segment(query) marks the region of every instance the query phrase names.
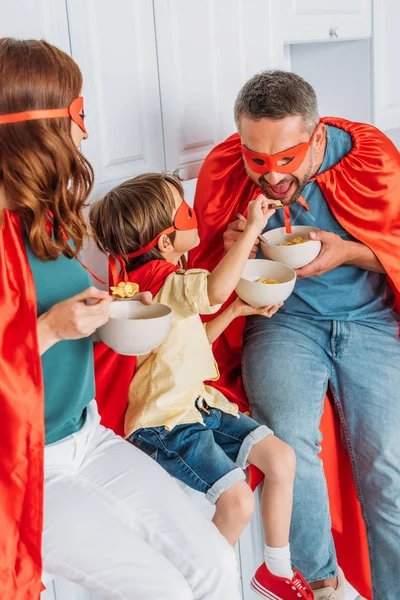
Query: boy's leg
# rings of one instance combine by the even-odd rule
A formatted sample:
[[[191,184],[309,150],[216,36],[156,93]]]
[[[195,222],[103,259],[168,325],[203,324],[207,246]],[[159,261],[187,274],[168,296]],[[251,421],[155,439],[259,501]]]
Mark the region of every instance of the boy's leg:
[[[261,501],[262,518],[265,536],[266,546],[277,548],[288,546],[293,502],[293,492],[296,461],[294,452],[291,447],[271,434],[253,446],[248,457],[248,462],[256,466],[263,472],[265,477]]]
[[[271,430],[264,426],[260,426],[258,422],[250,417],[240,413],[238,418],[221,412],[220,426],[214,432],[215,439],[220,446],[241,468],[245,468],[248,463],[256,466],[263,472],[265,477],[262,495],[262,515],[266,544],[271,547],[283,547],[288,545],[292,507],[295,470],[295,454],[291,447],[274,436]]]
[[[254,498],[251,490],[245,481],[245,474],[214,440],[214,430],[219,427],[221,412],[212,408],[209,415],[204,414],[204,424],[198,423],[177,426],[171,432],[161,427],[141,429],[136,432],[128,439],[151,456],[172,475],[194,489],[205,493],[210,502],[216,505],[216,511],[212,521],[232,546],[236,544],[243,530],[251,518],[254,508]]]
[[[313,593],[301,575],[292,571],[290,558],[289,537],[295,470],[295,454],[291,447],[275,437],[271,430],[249,417],[239,413],[238,418],[220,412],[220,422],[218,428],[213,431],[217,442],[240,467],[245,468],[248,463],[253,464],[264,472],[265,478],[262,499],[262,512],[265,534],[265,562],[257,571],[252,581],[252,586],[262,595],[268,598],[275,597],[295,598],[312,599]]]

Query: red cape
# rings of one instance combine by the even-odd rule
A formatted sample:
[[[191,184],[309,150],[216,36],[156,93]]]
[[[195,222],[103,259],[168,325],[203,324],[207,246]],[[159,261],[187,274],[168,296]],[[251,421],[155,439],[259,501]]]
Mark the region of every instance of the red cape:
[[[375,127],[342,119],[324,118],[323,123],[341,128],[350,133],[354,144],[351,152],[332,168],[315,178],[336,218],[349,233],[373,250],[387,271],[390,283],[396,295],[397,307],[400,308],[400,154],[390,140]],[[201,244],[189,254],[189,266],[212,270],[223,256],[223,234],[229,223],[236,220],[236,214],[245,212],[249,201],[259,192],[259,187],[248,178],[244,167],[238,134],[234,134],[211,151],[201,169],[197,185],[194,207],[198,217]],[[328,398],[321,425],[324,439],[321,453],[328,484],[334,537],[339,561],[352,585],[367,599],[371,598],[370,572],[365,528],[355,490],[349,460],[342,446],[339,426]],[[237,319],[214,344],[214,352],[222,377],[216,382],[209,382],[238,404],[243,411],[249,410],[241,379],[240,361],[244,320]]]
[[[44,400],[41,365],[37,336],[37,320],[35,288],[25,249],[23,234],[17,215],[10,210],[0,211],[0,310],[0,339],[1,349],[0,372],[0,495],[1,502],[0,517],[0,587],[2,600],[38,600],[41,588],[41,554],[43,499]]]

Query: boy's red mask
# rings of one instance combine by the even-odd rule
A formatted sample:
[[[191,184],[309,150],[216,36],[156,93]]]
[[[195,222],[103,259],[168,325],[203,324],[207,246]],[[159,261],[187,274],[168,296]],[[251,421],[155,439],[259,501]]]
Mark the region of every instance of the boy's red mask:
[[[295,172],[301,165],[313,140],[314,132],[309,141],[301,143],[293,147],[279,153],[272,155],[254,152],[250,150],[241,144],[241,149],[245,160],[250,170],[259,174],[264,174],[274,172],[289,174]]]
[[[167,235],[176,231],[185,231],[192,230],[197,228],[197,219],[194,210],[183,200],[175,215],[174,221],[174,225],[161,232],[148,244],[142,248],[132,253],[128,254],[126,258],[133,258],[144,254],[156,246],[159,240],[162,235]],[[128,281],[128,275],[126,269],[126,262],[125,257],[109,255],[108,263],[109,285],[117,285],[119,281]],[[117,262],[119,262],[120,270],[119,276],[117,269]]]
[[[65,117],[70,117],[80,128],[85,133],[87,133],[84,123],[84,116],[82,116],[83,108],[83,97],[81,96],[72,102],[68,108],[58,109],[48,109],[27,111],[5,115],[0,115],[0,125],[3,124],[20,122],[34,120]]]
[[[173,226],[163,231],[159,234],[148,244],[142,248],[128,255],[127,258],[133,258],[144,254],[156,246],[161,236],[169,234],[175,231],[185,231],[192,230],[197,228],[197,218],[193,209],[183,200],[175,215]]]

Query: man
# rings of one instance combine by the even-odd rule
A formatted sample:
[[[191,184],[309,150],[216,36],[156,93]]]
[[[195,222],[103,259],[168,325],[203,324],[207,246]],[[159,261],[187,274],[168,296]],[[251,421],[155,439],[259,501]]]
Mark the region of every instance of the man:
[[[321,438],[320,424],[325,394],[328,388],[340,418],[367,529],[374,600],[397,600],[400,562],[400,445],[397,434],[400,417],[400,362],[399,319],[393,308],[400,289],[400,160],[398,151],[384,135],[372,126],[332,118],[319,120],[315,90],[295,73],[268,71],[252,77],[240,91],[234,108],[238,131],[210,153],[200,173],[195,202],[200,224],[201,246],[190,255],[191,266],[210,268],[241,234],[244,225],[235,215],[245,213],[247,204],[261,190],[268,198],[281,201],[285,209],[278,209],[265,230],[291,225],[311,225],[318,230],[309,235],[322,243],[320,254],[312,263],[298,270],[295,291],[273,319],[249,318],[244,332],[242,369],[246,393],[254,415],[297,451],[297,471],[291,541],[294,563],[311,583],[317,600],[344,600],[343,577],[338,569],[332,536],[326,483],[319,455]],[[226,353],[237,344],[237,331],[227,335],[218,355],[226,369],[234,366],[232,356],[227,361]],[[250,257],[263,258],[257,243]]]

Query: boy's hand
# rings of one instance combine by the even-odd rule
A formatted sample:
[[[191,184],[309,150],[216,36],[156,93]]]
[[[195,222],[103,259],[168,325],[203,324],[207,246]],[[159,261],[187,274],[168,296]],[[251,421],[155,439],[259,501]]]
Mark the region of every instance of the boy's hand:
[[[139,301],[144,304],[149,306],[152,302],[152,300],[153,296],[152,296],[151,292],[147,291],[143,292],[140,292],[135,295],[133,299],[135,301]]]
[[[247,226],[253,226],[257,228],[259,233],[263,230],[267,223],[270,217],[276,212],[276,208],[269,208],[269,206],[274,205],[276,201],[268,200],[262,193],[254,200],[249,202],[248,207]]]
[[[283,303],[273,306],[268,305],[264,307],[258,308],[253,307],[243,301],[239,297],[233,302],[232,306],[235,313],[235,318],[241,316],[260,315],[264,316],[268,318],[272,317],[280,308],[283,304]]]

